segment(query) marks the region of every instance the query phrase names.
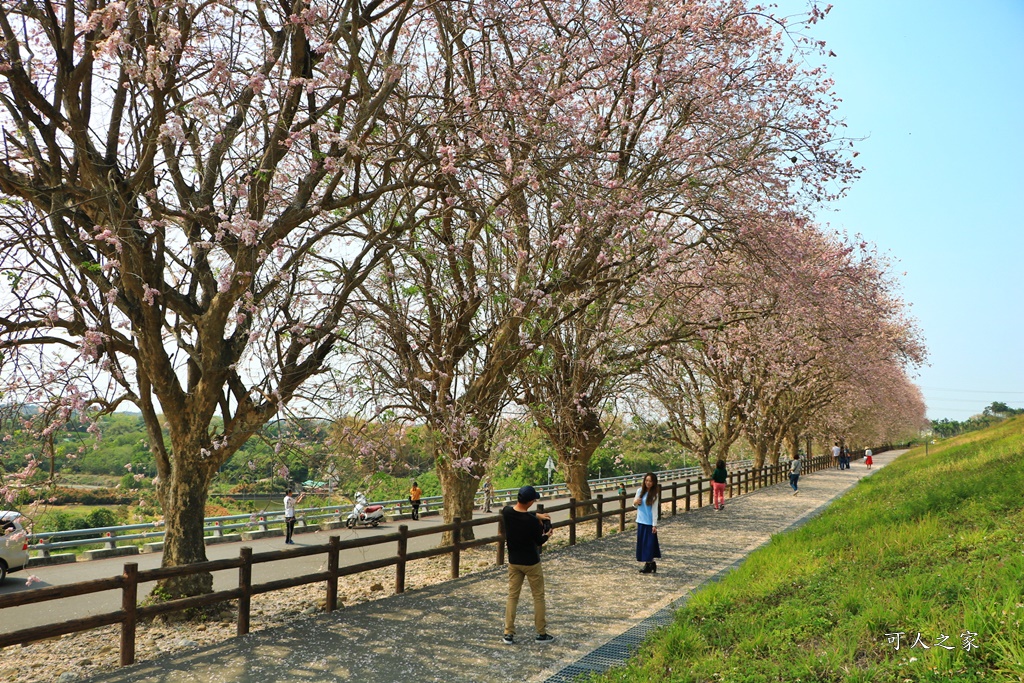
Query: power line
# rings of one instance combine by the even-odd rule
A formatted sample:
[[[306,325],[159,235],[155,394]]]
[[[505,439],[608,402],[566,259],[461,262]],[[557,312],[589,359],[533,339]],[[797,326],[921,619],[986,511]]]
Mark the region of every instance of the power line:
[[[919,388],[923,390],[936,391],[947,391],[961,393],[999,394],[1005,394],[1024,395],[1024,391],[1003,391],[981,390],[970,390],[945,388],[929,387],[918,385]]]
[[[976,400],[972,400],[969,398],[925,398],[925,403],[964,403],[974,405],[982,405],[985,401]],[[1009,401],[998,401],[1000,402],[1019,403],[1020,401],[1011,400]]]

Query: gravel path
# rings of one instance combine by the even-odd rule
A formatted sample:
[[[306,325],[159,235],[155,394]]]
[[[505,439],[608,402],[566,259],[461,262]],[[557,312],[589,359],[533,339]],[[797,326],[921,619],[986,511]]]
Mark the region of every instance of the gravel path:
[[[117,630],[113,628],[5,650],[0,657],[0,680],[16,683],[56,682],[123,683],[241,683],[367,681],[372,683],[443,681],[542,681],[730,566],[777,534],[812,517],[865,476],[894,460],[902,451],[879,454],[870,473],[859,461],[848,471],[831,469],[802,477],[798,497],[784,483],[730,500],[721,512],[708,507],[664,519],[658,529],[663,556],[656,575],[638,575],[633,556],[634,534],[628,532],[570,547],[553,548],[543,555],[547,592],[549,630],[557,639],[550,645],[532,643],[532,601],[525,586],[517,620],[518,644],[506,647],[500,640],[507,570],[495,566],[492,548],[463,555],[463,569],[474,572],[456,581],[444,581],[448,571],[447,557],[409,564],[408,593],[393,596],[393,569],[383,569],[348,581],[340,598],[346,607],[328,615],[322,612],[323,587],[304,587],[254,598],[253,634],[235,639],[233,618],[201,624],[140,625],[137,665],[117,670]]]

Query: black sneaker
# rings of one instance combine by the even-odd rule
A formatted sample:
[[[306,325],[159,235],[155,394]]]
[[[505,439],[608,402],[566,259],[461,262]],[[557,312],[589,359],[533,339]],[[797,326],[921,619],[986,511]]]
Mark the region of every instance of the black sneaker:
[[[535,637],[535,642],[540,643],[550,643],[555,639],[552,635],[544,633],[546,634],[540,634]]]
[[[515,641],[514,640],[514,634],[504,634],[502,637],[503,644],[508,645],[513,645]]]

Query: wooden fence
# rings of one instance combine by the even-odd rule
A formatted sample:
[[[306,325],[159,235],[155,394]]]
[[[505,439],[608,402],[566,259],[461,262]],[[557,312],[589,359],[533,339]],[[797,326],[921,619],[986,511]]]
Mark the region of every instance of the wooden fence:
[[[249,633],[251,596],[312,583],[325,582],[327,612],[337,609],[338,578],[388,566],[395,566],[395,593],[405,592],[406,563],[447,554],[451,556],[451,579],[459,578],[461,551],[491,544],[496,544],[495,565],[505,564],[505,544],[500,514],[467,521],[456,518],[452,523],[416,530],[400,525],[398,532],[344,540],[332,535],[326,544],[255,553],[248,547],[242,547],[237,558],[140,571],[136,563],[125,563],[123,574],[119,576],[44,588],[0,596],[0,609],[113,590],[122,590],[121,610],[0,634],[0,648],[28,643],[120,623],[120,665],[134,664],[136,627],[139,620],[237,599],[237,635]],[[238,586],[231,589],[144,606],[138,606],[138,587],[140,583],[230,569],[238,569]],[[538,512],[569,511],[569,518],[552,524],[553,528],[568,527],[569,545],[575,545],[578,525],[595,521],[597,538],[603,536],[605,518],[617,517],[620,532],[625,530],[627,514],[633,502],[624,495],[606,497],[599,495],[588,501],[574,500],[549,507],[538,505]],[[253,585],[252,565],[318,554],[327,554],[327,570]],[[711,503],[710,478],[698,478],[661,485],[661,506],[670,506],[669,515],[676,515],[681,503],[684,511]],[[788,477],[788,461],[756,471],[752,469],[729,473],[728,498],[781,482]],[[340,551],[388,543],[396,543],[395,556],[340,567]],[[409,538],[452,532],[453,544],[412,552],[407,551]],[[497,522],[499,535],[464,541],[462,530]],[[832,456],[817,456],[804,461],[803,472],[807,474],[833,466]],[[597,511],[583,516],[577,512],[595,506]]]

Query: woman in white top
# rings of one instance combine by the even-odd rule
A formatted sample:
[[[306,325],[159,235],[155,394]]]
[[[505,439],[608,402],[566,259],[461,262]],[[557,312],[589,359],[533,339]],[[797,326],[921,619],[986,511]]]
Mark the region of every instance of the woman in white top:
[[[294,544],[292,537],[296,521],[295,505],[303,499],[305,492],[301,493],[297,499],[293,498],[293,494],[292,490],[287,490],[286,494],[283,501],[284,509],[285,527],[286,535],[285,544]]]
[[[641,488],[637,491],[633,503],[637,510],[637,532],[636,561],[645,563],[640,573],[656,573],[657,569],[655,559],[661,557],[660,548],[657,537],[658,514],[660,506],[658,479],[652,471],[645,475]]]

